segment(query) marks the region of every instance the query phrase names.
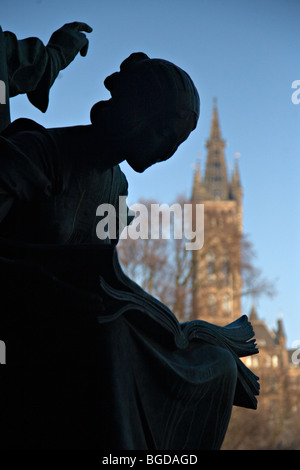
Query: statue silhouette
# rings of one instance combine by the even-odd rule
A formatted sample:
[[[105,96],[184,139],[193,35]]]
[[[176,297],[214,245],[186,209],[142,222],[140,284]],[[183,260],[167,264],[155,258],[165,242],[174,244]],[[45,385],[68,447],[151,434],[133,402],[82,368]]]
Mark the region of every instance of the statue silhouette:
[[[161,450],[220,449],[227,428],[233,404],[255,408],[258,391],[257,378],[238,357],[257,353],[252,328],[245,315],[225,329],[199,320],[181,324],[169,309],[144,291],[124,274],[118,262],[116,247],[118,239],[99,240],[96,235],[96,208],[104,202],[117,207],[119,195],[127,195],[127,181],[118,164],[125,160],[139,173],[151,165],[169,158],[196,127],[200,108],[199,95],[188,73],[168,61],[149,58],[145,53],[134,53],[121,64],[120,70],[105,79],[105,85],[111,93],[111,99],[97,103],[91,109],[91,125],[46,129],[31,120],[21,119],[10,124],[0,137],[2,171],[0,177],[0,255],[2,295],[7,305],[1,315],[1,339],[6,342],[7,365],[15,365],[2,382],[0,413],[6,434],[4,448]]]

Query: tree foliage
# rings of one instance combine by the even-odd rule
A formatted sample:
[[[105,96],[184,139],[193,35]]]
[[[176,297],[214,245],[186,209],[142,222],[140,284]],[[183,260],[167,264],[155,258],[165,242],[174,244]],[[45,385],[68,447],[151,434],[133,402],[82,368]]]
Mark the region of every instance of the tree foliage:
[[[168,306],[181,321],[190,319],[192,312],[192,297],[197,282],[201,283],[201,279],[197,281],[193,273],[193,267],[192,250],[188,250],[184,247],[187,241],[184,235],[180,238],[174,238],[174,217],[171,221],[169,237],[165,234],[162,225],[155,236],[159,233],[159,238],[153,238],[151,231],[151,206],[158,203],[153,200],[145,200],[141,199],[139,203],[146,207],[148,220],[146,225],[148,229],[146,238],[144,229],[143,238],[133,239],[129,236],[120,240],[118,246],[118,252],[121,264],[127,275],[140,285],[145,290]],[[243,286],[240,296],[252,296],[254,300],[263,295],[273,296],[275,292],[274,283],[263,277],[261,270],[253,265],[255,254],[252,244],[246,236],[238,237],[232,233],[231,241],[227,247],[234,269],[240,270],[242,276]],[[205,237],[206,245],[214,242],[211,230]],[[179,196],[176,202],[183,208],[184,204],[190,202]],[[241,250],[236,250],[236,243],[241,243]],[[161,215],[160,224],[163,219]],[[237,255],[240,251],[241,256]]]

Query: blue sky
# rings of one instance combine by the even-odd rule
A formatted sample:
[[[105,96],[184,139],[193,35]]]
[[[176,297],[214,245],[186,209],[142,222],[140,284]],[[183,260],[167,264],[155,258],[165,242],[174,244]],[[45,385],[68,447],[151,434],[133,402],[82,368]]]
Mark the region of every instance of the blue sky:
[[[244,230],[252,242],[257,254],[255,264],[261,268],[266,277],[277,280],[278,295],[274,299],[263,298],[257,303],[258,314],[273,329],[279,315],[283,316],[289,346],[300,337],[300,223],[299,218],[300,196],[300,106],[292,103],[292,82],[300,79],[299,44],[300,1],[296,0],[70,0],[1,0],[0,8],[2,30],[11,30],[20,38],[36,35],[46,43],[52,32],[68,21],[85,21],[93,27],[88,55],[84,58],[78,56],[72,64],[60,74],[51,91],[49,108],[46,114],[41,113],[30,105],[24,95],[11,100],[12,119],[23,116],[31,118],[48,127],[88,124],[90,108],[96,101],[110,97],[103,85],[104,77],[119,69],[119,65],[131,52],[142,51],[153,57],[160,57],[174,62],[189,73],[198,88],[201,100],[201,114],[198,127],[180,147],[173,158],[148,170],[142,175],[134,173],[127,164],[121,164],[129,182],[129,203],[135,203],[140,198],[154,198],[161,202],[172,203],[179,194],[190,195],[194,164],[200,151],[203,169],[206,154],[205,143],[208,137],[212,114],[213,98],[217,97],[222,136],[228,142],[225,150],[229,169],[233,164],[235,151],[241,154],[239,162],[244,195]],[[245,304],[245,314],[251,309],[250,298]]]

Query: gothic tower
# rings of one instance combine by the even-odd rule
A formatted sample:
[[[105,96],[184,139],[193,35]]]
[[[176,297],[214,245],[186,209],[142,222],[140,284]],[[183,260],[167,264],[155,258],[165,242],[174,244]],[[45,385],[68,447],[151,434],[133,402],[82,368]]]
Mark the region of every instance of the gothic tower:
[[[199,203],[204,204],[204,245],[202,249],[193,251],[193,317],[220,325],[225,325],[242,315],[240,301],[242,285],[241,276],[241,246],[242,224],[242,192],[237,157],[231,179],[228,175],[224,151],[225,143],[221,135],[217,106],[215,101],[214,106],[210,134],[206,144],[207,152],[204,180],[202,176],[199,162],[195,170],[191,202],[195,204]]]

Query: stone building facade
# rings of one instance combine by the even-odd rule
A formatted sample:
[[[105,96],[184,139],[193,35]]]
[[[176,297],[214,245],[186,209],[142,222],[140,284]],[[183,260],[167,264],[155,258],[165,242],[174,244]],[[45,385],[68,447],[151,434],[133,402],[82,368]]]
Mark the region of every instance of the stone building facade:
[[[224,325],[241,316],[241,306],[240,302],[242,285],[240,266],[240,247],[242,231],[242,188],[240,182],[237,158],[235,167],[231,180],[228,175],[224,150],[225,142],[221,136],[217,107],[214,105],[210,136],[206,144],[207,152],[205,175],[203,179],[199,163],[195,171],[191,201],[195,204],[200,203],[204,204],[204,249],[193,252],[193,275],[194,279],[193,310],[195,318],[200,318],[209,322]]]
[[[229,449],[287,448],[300,448],[300,405],[300,367],[295,352],[287,351],[283,321],[279,318],[276,331],[270,330],[265,321],[261,320],[254,305],[250,312],[242,312],[241,301],[242,288],[241,263],[241,246],[243,231],[243,192],[238,164],[238,154],[235,159],[235,167],[229,177],[225,153],[225,142],[222,138],[216,101],[213,110],[210,134],[206,144],[207,152],[205,170],[202,177],[199,161],[195,169],[191,202],[204,204],[204,245],[201,250],[193,252],[193,317],[216,324],[223,325],[230,323],[244,313],[248,315],[254,328],[259,354],[244,359],[245,363],[260,377],[261,393],[259,399],[258,411],[234,409],[232,420],[223,447]],[[249,423],[253,421],[253,427],[249,424],[248,435],[243,424],[245,420]],[[240,438],[244,432],[244,439]]]

